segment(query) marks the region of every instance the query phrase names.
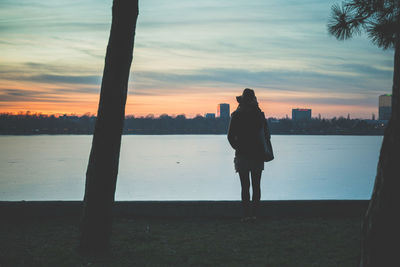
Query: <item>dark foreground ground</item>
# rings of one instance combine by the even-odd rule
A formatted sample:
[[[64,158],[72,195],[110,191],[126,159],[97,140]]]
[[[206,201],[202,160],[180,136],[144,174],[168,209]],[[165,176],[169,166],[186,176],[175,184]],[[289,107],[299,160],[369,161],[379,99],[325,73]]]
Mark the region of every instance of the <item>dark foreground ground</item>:
[[[93,259],[81,257],[76,251],[78,235],[78,221],[69,219],[35,219],[20,221],[0,220],[0,266],[162,266],[357,266],[360,250],[360,217],[334,218],[264,218],[254,223],[243,223],[236,219],[129,219],[117,218],[114,223],[110,254]]]
[[[109,254],[94,258],[83,257],[78,254],[77,249],[79,230],[79,217],[82,202],[49,202],[0,202],[0,267],[13,266],[297,266],[357,266],[360,252],[361,219],[368,202],[364,201],[266,201],[261,204],[262,217],[255,222],[241,222],[237,215],[240,208],[240,202],[214,202],[210,201],[190,202],[118,202],[115,206],[115,215],[111,247]]]

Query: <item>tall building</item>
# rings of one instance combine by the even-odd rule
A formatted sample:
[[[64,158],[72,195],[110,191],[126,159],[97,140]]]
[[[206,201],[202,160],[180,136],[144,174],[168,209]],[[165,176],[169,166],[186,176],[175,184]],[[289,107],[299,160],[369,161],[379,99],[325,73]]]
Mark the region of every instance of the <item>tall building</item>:
[[[379,95],[379,120],[389,120],[391,115],[391,110],[392,98],[391,100],[392,95],[390,94]]]
[[[296,108],[298,109],[292,109],[292,120],[298,121],[301,120],[310,120],[311,118],[311,109],[302,109]]]
[[[225,103],[222,103],[218,105],[218,109],[217,111],[218,117],[223,118],[230,118],[230,105]]]

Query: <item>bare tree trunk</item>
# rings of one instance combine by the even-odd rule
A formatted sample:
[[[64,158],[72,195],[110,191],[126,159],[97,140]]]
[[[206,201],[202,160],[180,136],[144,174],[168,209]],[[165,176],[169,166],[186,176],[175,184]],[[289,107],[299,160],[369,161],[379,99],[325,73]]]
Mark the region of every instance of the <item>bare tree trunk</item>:
[[[138,0],[114,0],[112,10],[112,23],[106,55],[97,117],[86,176],[86,182],[83,212],[81,224],[80,251],[87,253],[98,253],[108,248],[112,224],[112,214],[118,169],[122,129],[124,121],[128,82],[133,53],[134,38],[138,13]]]
[[[361,251],[361,259],[360,266],[364,267],[375,266],[400,266],[400,197],[400,123],[399,119],[400,87],[400,38],[398,35],[395,49],[394,68],[392,102],[392,113],[391,118],[385,132],[380,154],[375,183],[373,193],[370,202],[363,224],[363,231]]]

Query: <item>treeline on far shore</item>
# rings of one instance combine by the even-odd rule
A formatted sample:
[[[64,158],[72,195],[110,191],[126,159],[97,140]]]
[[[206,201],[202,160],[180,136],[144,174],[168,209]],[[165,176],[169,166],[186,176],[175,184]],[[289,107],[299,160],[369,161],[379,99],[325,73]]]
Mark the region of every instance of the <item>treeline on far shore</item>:
[[[60,116],[36,114],[8,114],[4,113],[0,115],[0,134],[5,135],[59,134],[93,134],[96,118],[94,115],[73,116],[75,115],[64,115]],[[226,134],[229,124],[229,119],[219,118],[206,118],[200,115],[193,118],[186,118],[184,114],[173,117],[166,115],[162,115],[159,117],[149,116],[143,117],[126,116],[123,134]],[[386,124],[385,121],[372,120],[352,119],[340,117],[341,118],[323,119],[315,119],[299,121],[295,121],[287,118],[283,119],[268,118],[269,127],[272,134],[298,134],[343,135],[383,135]]]

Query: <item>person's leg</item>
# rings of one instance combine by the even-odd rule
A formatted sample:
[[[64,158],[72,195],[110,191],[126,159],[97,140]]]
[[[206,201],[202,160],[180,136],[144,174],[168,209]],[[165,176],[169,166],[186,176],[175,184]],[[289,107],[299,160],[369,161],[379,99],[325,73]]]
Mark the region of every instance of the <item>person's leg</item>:
[[[241,196],[243,209],[243,213],[244,217],[248,217],[250,215],[249,212],[250,194],[249,190],[250,186],[250,182],[249,173],[248,171],[239,171],[239,175],[241,183]]]
[[[251,174],[252,189],[253,193],[252,198],[253,216],[258,216],[258,211],[261,195],[260,183],[261,179],[262,172],[261,170],[259,171],[252,171]]]

